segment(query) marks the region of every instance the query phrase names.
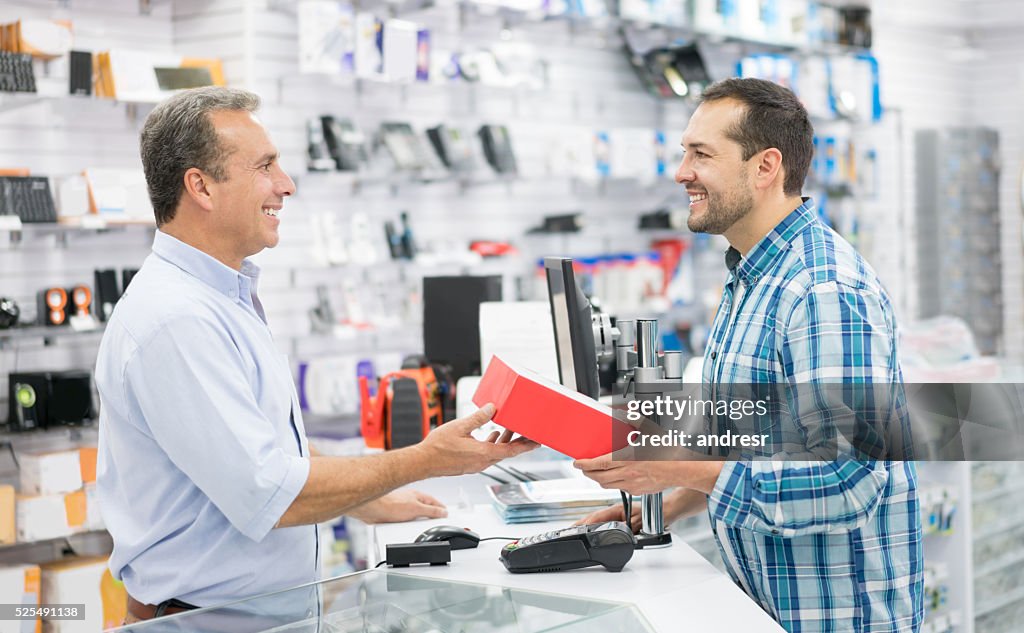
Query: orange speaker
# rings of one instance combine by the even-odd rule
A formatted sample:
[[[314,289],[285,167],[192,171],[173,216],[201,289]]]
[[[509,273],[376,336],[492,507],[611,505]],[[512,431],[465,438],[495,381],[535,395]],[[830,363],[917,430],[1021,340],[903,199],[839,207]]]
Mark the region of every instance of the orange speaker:
[[[78,316],[85,316],[90,314],[92,298],[92,291],[87,285],[77,285],[68,290],[68,295],[71,303],[74,308],[74,314]]]
[[[43,324],[54,326],[63,325],[67,322],[68,314],[67,310],[68,300],[68,295],[65,289],[57,287],[52,287],[40,291],[39,296],[39,308],[40,320]]]

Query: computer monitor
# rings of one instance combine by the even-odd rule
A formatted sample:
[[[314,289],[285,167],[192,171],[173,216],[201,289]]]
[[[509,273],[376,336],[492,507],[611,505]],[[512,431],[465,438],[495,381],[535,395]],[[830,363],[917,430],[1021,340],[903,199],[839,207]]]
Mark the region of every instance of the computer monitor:
[[[597,354],[595,345],[591,305],[575,280],[572,258],[550,257],[544,259],[544,263],[555,338],[560,380],[563,385],[591,398],[597,399],[600,391]]]

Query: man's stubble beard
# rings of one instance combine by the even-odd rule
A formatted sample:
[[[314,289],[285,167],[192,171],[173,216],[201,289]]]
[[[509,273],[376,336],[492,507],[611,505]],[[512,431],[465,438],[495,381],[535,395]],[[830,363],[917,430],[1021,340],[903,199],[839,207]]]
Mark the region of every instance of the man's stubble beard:
[[[723,197],[717,194],[713,196],[709,193],[705,203],[707,208],[703,214],[699,216],[690,215],[687,220],[687,227],[691,232],[721,235],[734,224],[752,211],[754,203],[753,195],[749,188],[744,188]]]

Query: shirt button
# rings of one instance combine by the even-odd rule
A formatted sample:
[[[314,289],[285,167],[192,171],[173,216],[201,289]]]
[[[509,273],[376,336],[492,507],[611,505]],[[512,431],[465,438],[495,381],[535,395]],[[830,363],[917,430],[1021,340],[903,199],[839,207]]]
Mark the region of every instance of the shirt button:
[[[714,360],[717,358],[717,351],[712,351],[711,354],[711,359]]]

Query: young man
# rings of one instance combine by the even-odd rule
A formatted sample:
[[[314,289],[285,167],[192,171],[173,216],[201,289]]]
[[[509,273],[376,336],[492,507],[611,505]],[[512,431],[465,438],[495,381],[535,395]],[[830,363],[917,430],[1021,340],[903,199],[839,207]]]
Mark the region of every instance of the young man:
[[[124,581],[129,597],[129,623],[198,606],[219,604],[319,580],[317,524],[346,513],[369,521],[408,520],[421,516],[444,516],[444,507],[426,494],[392,490],[423,478],[473,472],[530,449],[533,443],[492,435],[489,442],[476,441],[469,433],[490,419],[494,408],[489,404],[471,416],[442,425],[417,446],[359,458],[320,457],[308,446],[289,365],[275,347],[257,291],[259,269],[245,258],[276,245],[285,200],[296,186],[278,164],[278,151],[254,114],[260,102],[252,93],[221,88],[203,88],[181,93],[155,107],[141,132],[141,154],[158,228],[151,254],[116,307],[99,350],[96,378],[101,401],[98,486],[102,513],[115,543],[110,565],[114,577]]]
[[[769,383],[794,387],[833,382],[901,386],[902,378],[897,356],[896,324],[890,301],[873,270],[847,242],[819,221],[812,201],[799,195],[813,154],[813,131],[804,108],[791,91],[761,79],[728,79],[709,87],[689,122],[682,141],[685,153],[675,180],[686,187],[690,201],[688,225],[691,231],[725,235],[730,245],[726,258],[729,274],[705,354],[703,378],[705,385]],[[832,461],[634,462],[613,460],[610,455],[575,463],[584,473],[604,486],[641,494],[677,487],[664,501],[667,522],[705,508],[730,577],[789,631],[901,632],[918,630],[923,619],[923,550],[914,463],[898,461],[859,461],[842,454]],[[622,517],[622,509],[608,509],[586,518],[587,523]]]

